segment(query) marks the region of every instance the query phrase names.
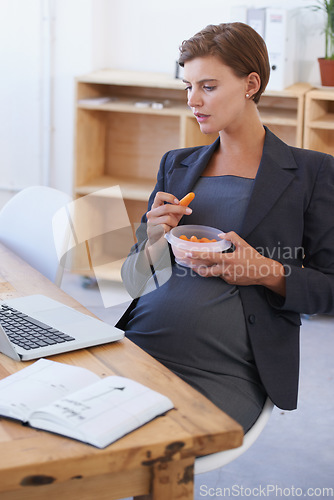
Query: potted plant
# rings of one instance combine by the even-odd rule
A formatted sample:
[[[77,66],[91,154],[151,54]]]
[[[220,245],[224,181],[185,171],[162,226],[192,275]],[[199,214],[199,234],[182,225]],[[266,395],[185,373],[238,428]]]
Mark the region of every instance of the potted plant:
[[[325,26],[324,30],[325,36],[325,57],[318,58],[319,65],[322,85],[327,86],[334,86],[334,0],[316,0],[315,4],[309,7],[314,11],[323,11],[325,14]]]

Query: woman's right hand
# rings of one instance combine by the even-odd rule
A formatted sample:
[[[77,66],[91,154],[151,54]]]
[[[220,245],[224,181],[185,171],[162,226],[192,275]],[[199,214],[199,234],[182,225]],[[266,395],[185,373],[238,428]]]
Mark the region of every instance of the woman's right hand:
[[[188,207],[182,206],[177,198],[172,194],[164,192],[157,192],[150,211],[146,213],[147,221],[147,232],[150,245],[153,244],[162,236],[173,228],[177,226],[179,222],[184,215],[190,215],[193,211]]]

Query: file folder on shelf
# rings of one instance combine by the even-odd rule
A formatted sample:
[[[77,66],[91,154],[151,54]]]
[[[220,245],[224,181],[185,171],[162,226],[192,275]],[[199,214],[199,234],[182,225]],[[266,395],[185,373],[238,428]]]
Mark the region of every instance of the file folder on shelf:
[[[297,71],[298,65],[296,57],[296,10],[291,10],[280,8],[253,8],[247,10],[247,23],[255,29],[264,39],[267,46],[271,71],[270,77],[267,88],[269,90],[282,90],[298,81],[298,76]]]

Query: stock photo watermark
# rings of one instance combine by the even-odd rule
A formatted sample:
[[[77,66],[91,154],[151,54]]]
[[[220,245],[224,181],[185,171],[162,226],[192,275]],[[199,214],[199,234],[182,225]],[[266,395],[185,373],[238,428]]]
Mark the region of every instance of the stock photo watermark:
[[[128,280],[139,280],[138,284],[134,286],[128,296],[129,300],[151,292],[166,283],[172,275],[173,262],[170,256],[169,247],[162,230],[158,243],[150,244],[149,248],[154,249],[155,245],[159,246],[159,259],[152,263],[145,243],[146,233],[145,224],[131,223],[120,187],[116,185],[92,193],[75,200],[58,210],[53,219],[54,240],[59,260],[64,269],[70,269],[83,275],[91,273],[95,277],[105,308],[117,305],[114,296],[111,303],[105,285],[105,276],[110,276],[120,282],[124,282],[127,290],[127,276],[120,271],[125,261],[137,271],[136,276],[132,273]],[[302,247],[291,248],[283,245],[280,241],[268,248],[258,247],[254,249],[248,246],[236,248],[234,252],[222,252],[221,262],[210,262],[213,253],[205,253],[204,246],[201,255],[189,255],[182,249],[181,262],[184,256],[184,263],[190,259],[191,264],[184,267],[177,265],[174,269],[179,277],[190,275],[204,275],[209,268],[211,276],[237,282],[241,278],[254,275],[264,278],[275,275],[275,270],[272,266],[272,261],[300,261],[304,253]],[[140,225],[144,243],[137,245],[135,231]],[[285,276],[289,276],[291,272],[290,265],[284,265]],[[129,255],[131,247],[136,249]]]
[[[200,497],[207,498],[216,498],[223,497],[228,498],[232,497],[251,498],[265,497],[280,498],[302,497],[317,498],[334,498],[334,488],[330,487],[310,487],[306,489],[304,488],[294,486],[286,487],[281,487],[277,485],[270,484],[266,485],[260,485],[253,487],[243,487],[245,486],[235,484],[230,487],[211,487],[205,484],[201,484],[199,490]]]

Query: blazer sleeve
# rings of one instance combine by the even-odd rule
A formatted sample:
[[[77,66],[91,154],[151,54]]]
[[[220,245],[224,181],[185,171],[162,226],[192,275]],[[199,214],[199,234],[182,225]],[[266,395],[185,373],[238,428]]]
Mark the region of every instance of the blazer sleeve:
[[[323,155],[321,163],[309,203],[304,213],[304,226],[303,245],[304,253],[303,266],[285,265],[286,282],[286,294],[285,301],[269,291],[270,301],[276,308],[308,314],[327,314],[334,315],[334,157],[327,155]]]
[[[128,292],[133,298],[137,298],[144,294],[150,292],[168,280],[171,274],[171,257],[167,241],[164,238],[163,250],[159,262],[152,265],[145,250],[147,239],[147,219],[145,213],[142,217],[141,222],[136,232],[137,243],[131,249],[129,254],[122,267],[121,274],[124,284]],[[157,181],[154,189],[150,196],[148,203],[148,211],[150,210],[157,192],[165,190],[166,181],[165,180],[167,164],[168,152],[161,158],[160,166],[157,177]]]

